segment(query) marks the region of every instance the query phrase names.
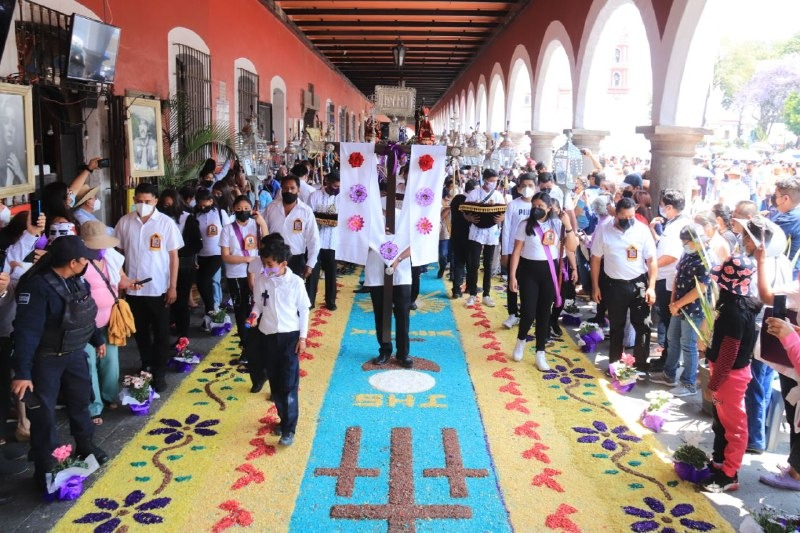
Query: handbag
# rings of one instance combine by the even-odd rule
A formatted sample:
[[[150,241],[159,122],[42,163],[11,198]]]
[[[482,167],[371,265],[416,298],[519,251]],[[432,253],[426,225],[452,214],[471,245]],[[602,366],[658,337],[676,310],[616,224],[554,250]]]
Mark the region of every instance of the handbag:
[[[780,341],[777,337],[768,333],[766,326],[766,320],[773,316],[773,307],[766,307],[764,313],[764,324],[761,329],[760,334],[760,358],[766,361],[787,367],[793,368],[793,365],[786,351]],[[794,324],[797,324],[798,312],[787,308],[786,313],[786,318]]]
[[[127,342],[127,338],[136,332],[135,323],[132,313],[128,304],[125,300],[121,300],[113,289],[109,280],[97,266],[93,261],[89,261],[105,283],[108,289],[114,298],[115,303],[112,307],[108,327],[108,342],[113,345],[120,346],[126,346]]]

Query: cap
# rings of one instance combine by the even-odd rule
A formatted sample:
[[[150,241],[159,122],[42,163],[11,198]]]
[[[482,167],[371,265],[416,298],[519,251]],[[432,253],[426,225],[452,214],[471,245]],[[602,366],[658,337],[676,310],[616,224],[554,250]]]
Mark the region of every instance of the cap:
[[[81,237],[87,248],[94,250],[98,250],[116,247],[120,244],[119,239],[108,234],[107,227],[102,222],[95,220],[91,220],[82,224],[80,229],[81,233]]]
[[[741,225],[756,246],[760,247],[763,241],[766,248],[769,244],[773,235],[773,230],[769,225],[767,219],[761,215],[757,215],[750,219],[733,218],[733,219]]]
[[[718,284],[720,289],[742,296],[748,296],[750,292],[750,287],[752,275],[755,271],[755,264],[751,258],[743,255],[730,256],[723,264],[711,268],[711,275]]]
[[[639,188],[643,186],[643,180],[640,174],[636,173],[631,173],[624,177],[623,183],[630,185],[636,188]]]
[[[95,198],[99,191],[99,187],[90,187],[87,185],[83,185],[79,190],[76,195],[76,200],[75,204],[72,208],[77,208],[90,199]]]
[[[52,254],[53,265],[57,267],[67,265],[70,261],[85,258],[91,260],[96,258],[96,252],[88,249],[81,239],[76,235],[67,235],[53,241],[48,249],[48,253]]]

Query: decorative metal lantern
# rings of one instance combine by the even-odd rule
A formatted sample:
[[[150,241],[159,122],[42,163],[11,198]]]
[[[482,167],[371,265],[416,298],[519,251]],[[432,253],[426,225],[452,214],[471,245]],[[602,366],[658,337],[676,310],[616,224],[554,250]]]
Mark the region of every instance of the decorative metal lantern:
[[[297,158],[297,148],[291,140],[287,145],[284,150],[284,157],[286,168],[291,169],[294,165]]]
[[[509,132],[506,131],[501,134],[503,138],[496,151],[498,155],[500,163],[504,169],[512,169],[516,156],[516,150],[515,148]]]
[[[566,143],[556,151],[553,157],[553,169],[556,179],[556,183],[569,189],[574,188],[575,182],[575,177],[582,175],[583,163],[583,157],[580,151],[572,142],[572,130],[564,130],[564,134],[568,137]]]

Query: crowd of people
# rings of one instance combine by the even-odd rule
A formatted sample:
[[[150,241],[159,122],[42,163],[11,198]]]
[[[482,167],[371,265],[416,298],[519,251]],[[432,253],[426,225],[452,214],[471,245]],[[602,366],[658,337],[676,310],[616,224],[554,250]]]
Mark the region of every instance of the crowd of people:
[[[507,282],[508,316],[500,326],[517,330],[516,342],[509,350],[512,361],[524,361],[529,331],[534,328],[536,368],[549,371],[545,349],[564,334],[558,320],[567,302],[582,298],[596,303],[590,320],[609,332],[608,363],[617,362],[631,348],[640,377],[670,387],[671,394],[684,398],[698,393],[697,375],[701,348],[708,362],[714,407],[712,476],[703,487],[717,491],[736,490],[743,454],[765,451],[765,418],[777,369],[791,431],[789,468],[760,478],[765,484],[800,491],[800,432],[794,419],[800,360],[800,334],[769,306],[784,299],[790,312],[800,309],[797,254],[800,249],[800,180],[791,167],[731,163],[716,165],[714,177],[691,177],[691,197],[676,189],[650,191],[646,160],[599,160],[585,149],[595,168],[566,189],[542,161],[508,173],[450,166],[443,190],[438,275],[452,283],[452,297],[468,306],[495,307],[493,277],[501,274]],[[350,267],[336,263],[336,228],[340,179],[336,169],[327,169],[321,184],[312,184],[313,164],[306,160],[252,185],[237,162],[216,175],[217,163],[209,159],[193,185],[159,191],[151,182],[137,185],[132,210],[110,228],[98,219],[98,190],[85,184],[100,160],[93,158],[71,183],[53,182],[41,191],[41,215],[34,220],[29,210],[18,213],[0,231],[0,249],[5,254],[0,281],[0,389],[0,416],[17,418],[16,440],[29,440],[37,484],[42,487],[56,447],[55,404],[64,403],[79,456],[93,455],[103,464],[109,456],[93,442],[94,427],[103,423],[102,410],[118,405],[120,390],[119,348],[108,340],[118,334],[111,317],[123,293],[128,304],[142,371],[151,375],[154,390],[165,391],[167,366],[177,340],[192,335],[193,286],[197,288],[207,326],[229,308],[235,317],[242,361],[248,364],[254,394],[268,382],[281,422],[275,433],[286,446],[293,444],[298,415],[299,354],[305,349],[310,310],[317,305],[317,287],[324,276],[323,305],[332,312],[337,310],[337,276]],[[420,307],[420,278],[427,265],[411,265],[408,248],[387,269],[376,251],[368,252],[362,290],[372,296],[379,350],[372,363],[386,365],[393,355],[405,369],[414,365],[409,343],[410,310]],[[395,317],[396,347],[384,339],[383,309],[389,304]],[[17,475],[25,464],[0,457],[0,473]],[[394,278],[391,302],[383,301],[386,273]]]

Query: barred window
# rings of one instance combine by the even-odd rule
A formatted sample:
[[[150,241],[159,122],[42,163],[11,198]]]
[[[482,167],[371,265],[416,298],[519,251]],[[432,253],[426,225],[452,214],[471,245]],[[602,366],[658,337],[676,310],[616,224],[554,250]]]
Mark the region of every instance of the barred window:
[[[249,118],[256,116],[258,108],[259,80],[259,76],[245,69],[239,68],[237,72],[238,84],[238,131],[242,131]],[[252,127],[256,127],[255,120]]]
[[[183,99],[183,105],[180,106],[176,117],[181,145],[179,149],[184,149],[186,137],[198,131],[211,124],[211,79],[210,56],[198,50],[182,44],[177,44],[176,63],[176,86],[179,97]]]
[[[327,117],[328,127],[332,126],[330,125],[335,125],[335,108],[333,103],[329,103],[328,106],[327,113]]]
[[[339,114],[339,133],[338,137],[340,141],[344,141],[346,138],[346,126],[347,122],[346,117],[346,112],[344,108],[341,108]]]

